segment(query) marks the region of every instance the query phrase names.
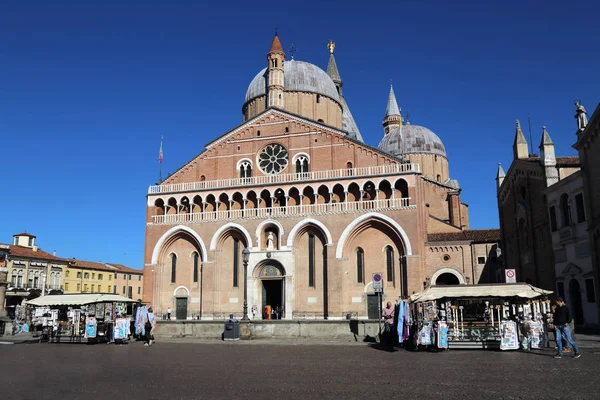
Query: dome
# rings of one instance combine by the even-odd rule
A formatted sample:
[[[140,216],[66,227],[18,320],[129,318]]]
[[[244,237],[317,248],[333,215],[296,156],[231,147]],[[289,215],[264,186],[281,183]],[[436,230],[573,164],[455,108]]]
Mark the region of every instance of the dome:
[[[284,91],[289,92],[297,91],[298,92],[311,92],[323,95],[333,99],[340,103],[340,98],[334,83],[325,71],[313,64],[306,62],[291,60],[284,62]],[[248,88],[245,98],[245,103],[256,97],[266,94],[267,80],[266,68],[264,68],[253,79]]]
[[[379,149],[392,155],[397,156],[404,154],[427,153],[446,157],[446,153],[444,145],[438,136],[430,130],[424,127],[415,125],[403,125],[398,128],[392,129],[381,141],[378,146]]]

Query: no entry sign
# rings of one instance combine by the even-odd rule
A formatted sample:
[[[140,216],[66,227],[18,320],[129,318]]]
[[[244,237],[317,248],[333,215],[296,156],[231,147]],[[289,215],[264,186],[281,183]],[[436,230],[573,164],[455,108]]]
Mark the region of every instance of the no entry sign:
[[[378,272],[379,273],[373,273],[372,278],[374,291],[377,292],[382,292],[383,290],[383,283],[382,274]]]

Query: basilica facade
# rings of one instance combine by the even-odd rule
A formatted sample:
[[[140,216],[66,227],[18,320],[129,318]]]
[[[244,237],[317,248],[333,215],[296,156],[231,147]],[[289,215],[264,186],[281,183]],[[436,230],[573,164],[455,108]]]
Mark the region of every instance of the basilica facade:
[[[170,308],[178,319],[222,319],[232,313],[241,318],[245,298],[251,318],[264,318],[264,309],[275,311],[284,319],[313,318],[317,319],[372,318],[377,316],[378,298],[373,289],[373,273],[381,273],[384,281],[383,302],[410,295],[431,284],[468,284],[498,281],[501,271],[498,230],[469,230],[468,206],[461,202],[459,182],[450,178],[449,161],[441,139],[429,129],[405,122],[391,87],[383,120],[382,140],[376,148],[364,142],[344,96],[343,85],[334,55],[334,43],[329,43],[329,61],[326,71],[311,63],[287,59],[277,35],[266,56],[266,66],[251,80],[242,109],[243,123],[209,142],[203,150],[160,184],[150,187],[147,197],[144,284],[144,302],[152,304],[160,316]]]

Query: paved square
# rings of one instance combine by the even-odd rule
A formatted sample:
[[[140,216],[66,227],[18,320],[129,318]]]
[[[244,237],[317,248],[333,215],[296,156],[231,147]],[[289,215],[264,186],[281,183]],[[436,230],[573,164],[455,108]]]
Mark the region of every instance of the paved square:
[[[543,399],[567,397],[582,399],[598,398],[600,355],[589,349],[578,361],[568,357],[559,360],[552,359],[552,351],[537,353],[456,350],[440,353],[395,351],[389,352],[362,345],[286,345],[267,342],[209,343],[159,343],[147,348],[137,341],[127,345],[20,344],[0,346],[2,398],[11,399],[180,399],[297,399],[302,398],[325,399],[412,398],[505,399],[518,398]]]

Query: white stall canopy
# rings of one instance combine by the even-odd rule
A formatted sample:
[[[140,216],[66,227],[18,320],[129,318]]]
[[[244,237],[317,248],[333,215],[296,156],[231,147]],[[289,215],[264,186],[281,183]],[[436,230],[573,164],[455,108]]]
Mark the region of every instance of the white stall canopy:
[[[114,302],[127,303],[135,303],[138,301],[123,296],[112,294],[77,294],[55,295],[48,295],[27,301],[27,304],[35,306],[58,306],[81,305],[109,302],[110,303]]]
[[[544,295],[550,295],[552,291],[545,290],[538,288],[526,283],[516,283],[514,284],[495,284],[432,286],[421,292],[411,295],[411,301],[416,302],[422,302],[436,300],[446,298],[492,297],[501,298],[508,298],[517,297],[531,299]]]

